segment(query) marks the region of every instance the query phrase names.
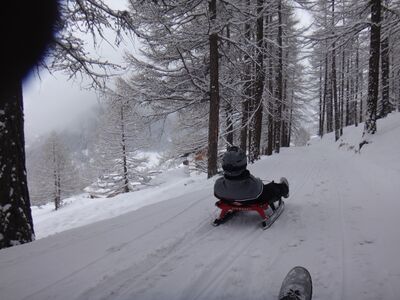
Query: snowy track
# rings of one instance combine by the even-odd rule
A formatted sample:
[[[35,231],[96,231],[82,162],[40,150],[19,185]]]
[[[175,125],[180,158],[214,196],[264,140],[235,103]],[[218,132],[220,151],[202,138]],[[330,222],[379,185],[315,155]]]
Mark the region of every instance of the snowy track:
[[[3,300],[22,299],[186,299],[276,299],[281,282],[287,272],[295,265],[302,265],[310,270],[314,284],[314,299],[397,299],[400,292],[400,261],[397,256],[400,250],[399,220],[400,202],[396,195],[400,195],[400,161],[394,149],[400,149],[400,117],[382,127],[381,143],[385,144],[385,134],[390,145],[378,150],[371,145],[360,155],[350,151],[339,150],[335,144],[322,141],[308,147],[283,150],[281,154],[266,158],[251,167],[251,172],[262,179],[276,179],[286,175],[290,183],[290,197],[285,201],[286,207],[280,218],[266,232],[261,229],[259,216],[252,212],[240,213],[227,223],[215,228],[210,224],[218,213],[212,193],[213,181],[205,181],[190,192],[114,218],[71,230],[25,245],[0,251],[0,295]],[[378,158],[374,151],[384,154]]]

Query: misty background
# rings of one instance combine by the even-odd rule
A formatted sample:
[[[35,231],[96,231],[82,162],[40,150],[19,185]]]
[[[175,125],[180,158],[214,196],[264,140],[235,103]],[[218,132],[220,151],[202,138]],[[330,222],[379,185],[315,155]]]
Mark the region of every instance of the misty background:
[[[86,190],[90,192],[92,196],[105,196],[112,195],[118,187],[114,186],[116,181],[120,180],[121,175],[109,171],[111,167],[105,164],[108,159],[99,149],[103,147],[99,141],[104,117],[107,113],[103,94],[89,86],[89,79],[82,77],[71,77],[67,74],[60,72],[50,72],[46,69],[40,69],[33,72],[23,85],[26,147],[28,179],[32,205],[41,205],[54,200],[54,172],[53,167],[57,151],[57,158],[63,163],[59,170],[60,178],[59,200]],[[113,89],[117,76],[127,77],[130,73],[124,58],[125,54],[134,52],[137,56],[140,44],[131,37],[127,37],[116,47],[114,43],[115,35],[112,31],[106,32],[107,40],[97,39],[97,44],[93,46],[93,35],[78,34],[86,41],[87,50],[95,57],[103,59],[121,66],[107,82],[107,87]],[[179,139],[179,134],[176,130],[176,116],[172,115],[166,119],[156,122],[135,133],[137,138],[147,140],[144,146],[140,148],[140,157],[144,157],[143,153],[158,153],[161,162],[167,161],[172,157],[179,158],[179,154],[174,153],[174,140]],[[144,184],[151,179],[151,173],[156,171],[157,167],[152,160],[150,170],[139,163],[134,169],[139,169],[143,176],[134,180]],[[310,112],[310,119],[302,125],[306,130],[301,138],[296,140],[298,144],[305,144],[310,134],[315,134],[316,126],[312,121],[312,112]],[[295,13],[301,27],[309,27],[312,21],[311,14],[298,8]],[[125,9],[125,1],[108,1],[110,6],[115,9]],[[182,159],[178,159],[176,163],[181,163]],[[118,153],[113,155],[118,158]],[[147,163],[145,157],[143,163]]]

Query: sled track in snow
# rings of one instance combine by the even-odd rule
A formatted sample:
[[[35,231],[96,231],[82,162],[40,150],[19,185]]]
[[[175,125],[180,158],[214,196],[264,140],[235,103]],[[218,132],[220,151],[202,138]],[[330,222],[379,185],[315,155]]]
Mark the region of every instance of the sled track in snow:
[[[216,290],[219,286],[219,284],[226,274],[230,272],[235,261],[241,258],[246,252],[260,236],[266,237],[264,236],[271,234],[275,227],[286,218],[286,222],[291,222],[288,213],[290,209],[290,198],[295,199],[298,192],[303,188],[319,174],[321,170],[317,168],[318,164],[319,163],[315,162],[305,170],[304,180],[292,188],[291,195],[288,201],[289,204],[275,225],[265,231],[260,230],[258,227],[254,228],[249,233],[249,230],[245,231],[244,234],[232,241],[229,247],[229,251],[222,253],[215,257],[207,264],[213,266],[214,272],[205,274],[198,281],[196,285],[187,287],[182,294],[184,295],[179,299],[188,299],[195,300],[208,298],[208,293]],[[263,267],[266,269],[272,269],[282,258],[282,253],[292,235],[288,234],[285,238],[281,240],[279,245],[276,246],[275,252],[272,257],[268,257],[268,262]],[[264,242],[274,244],[272,236]],[[222,227],[224,228],[229,227],[230,221]]]
[[[211,289],[218,285],[219,279],[225,275],[230,269],[229,267],[233,265],[231,264],[240,257],[246,249],[248,249],[254,240],[260,235],[261,228],[252,228],[252,232],[249,234],[247,230],[240,237],[241,244],[236,242],[238,238],[230,243],[228,247],[225,247],[230,251],[224,251],[220,253],[211,260],[213,261],[207,263],[207,265],[212,265],[216,271],[210,274],[210,273],[205,274],[205,272],[200,276],[206,278],[199,278],[198,282],[200,283],[193,286],[186,287],[183,292],[181,299],[190,299],[195,300],[201,297]],[[236,244],[238,245],[236,247],[232,246]]]
[[[183,235],[175,240],[169,245],[161,249],[156,249],[151,253],[147,253],[147,259],[116,273],[109,278],[105,278],[105,282],[101,282],[94,287],[84,292],[80,297],[83,299],[97,299],[98,291],[102,289],[102,285],[107,287],[104,293],[107,296],[102,296],[101,299],[108,299],[111,295],[114,299],[128,294],[133,284],[134,283],[145,279],[150,276],[153,272],[157,273],[157,270],[167,263],[183,253],[187,252],[191,247],[205,238],[208,237],[210,232],[217,229],[212,225],[208,216],[192,230],[186,230]],[[185,213],[202,201],[207,200],[209,196],[198,199],[181,211],[173,216],[155,226],[151,230],[124,244],[125,246],[136,241],[140,238],[142,238],[161,228],[168,223],[174,220],[179,216]]]
[[[107,249],[103,255],[92,261],[86,264],[67,275],[48,285],[31,294],[22,300],[27,300],[40,294],[46,290],[55,286],[58,284],[73,278],[78,274],[83,271],[95,265],[106,258],[117,253],[122,249],[127,246],[141,239],[154,232],[161,227],[165,225],[186,212],[200,203],[210,196],[206,196],[199,199],[194,200],[188,205],[177,213],[171,216],[162,222],[157,224],[150,229],[135,237],[123,243],[118,246],[114,246]],[[109,230],[111,231],[116,229],[114,228]],[[172,251],[175,247],[171,247]],[[178,240],[177,244],[181,243]],[[85,296],[84,299],[88,299]]]
[[[341,275],[341,299],[345,299],[345,286],[347,281],[346,274],[346,267],[345,263],[346,251],[346,236],[345,223],[343,203],[343,197],[340,191],[340,187],[337,187],[336,190],[337,197],[339,201],[340,222],[341,238],[341,270],[342,268]]]

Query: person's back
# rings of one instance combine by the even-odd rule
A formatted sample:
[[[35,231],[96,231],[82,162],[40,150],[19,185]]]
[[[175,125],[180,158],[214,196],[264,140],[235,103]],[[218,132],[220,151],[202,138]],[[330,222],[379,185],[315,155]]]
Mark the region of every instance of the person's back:
[[[243,202],[243,203],[256,200],[257,198],[261,196],[263,189],[263,184],[261,180],[251,175],[249,171],[245,170],[241,176],[234,176],[236,177],[226,176],[222,177],[216,180],[214,187],[214,194],[217,198],[226,202]]]
[[[226,202],[244,202],[253,201],[259,197],[263,190],[263,184],[261,180],[255,177],[246,169],[247,165],[247,157],[244,151],[237,147],[231,146],[225,153],[222,160],[222,167],[224,171],[224,176],[220,178],[215,182],[214,191],[215,196],[219,199]]]

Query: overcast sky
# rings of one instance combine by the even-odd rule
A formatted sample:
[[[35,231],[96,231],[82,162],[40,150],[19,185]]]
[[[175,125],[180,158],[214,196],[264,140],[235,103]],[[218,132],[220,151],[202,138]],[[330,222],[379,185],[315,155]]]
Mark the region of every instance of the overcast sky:
[[[26,138],[28,142],[39,136],[47,133],[53,130],[61,130],[70,126],[75,123],[78,119],[84,118],[87,113],[98,103],[98,93],[94,90],[90,90],[82,88],[88,83],[85,79],[78,78],[68,80],[68,76],[61,72],[56,72],[51,74],[46,70],[42,70],[39,75],[35,73],[23,84],[24,102],[25,126]],[[122,46],[120,52],[107,47],[107,60],[118,63],[122,61],[122,56],[125,46]]]
[[[84,118],[87,113],[98,103],[98,96],[95,91],[90,91],[81,89],[81,80],[66,80],[69,78],[60,72],[50,74],[45,70],[40,73],[40,79],[35,74],[23,84],[24,98],[25,131],[27,142],[32,142],[36,138],[53,130],[62,130],[72,125],[79,119]],[[129,48],[131,49],[135,46],[128,41],[118,49],[105,45],[99,50],[101,55],[111,62],[121,62],[124,51]],[[311,21],[310,15],[306,12],[298,10],[296,14],[301,20],[302,24],[308,25]],[[119,0],[119,8],[122,9],[124,0]],[[88,45],[92,45],[88,37]],[[114,7],[117,2],[112,2]],[[114,40],[111,37],[110,41]]]
[[[33,73],[24,83],[23,87],[25,124],[25,133],[27,142],[33,141],[36,137],[47,133],[53,130],[61,130],[69,127],[85,116],[98,102],[98,96],[96,92],[80,88],[85,85],[85,81],[82,82],[80,78],[68,80],[68,76],[60,72],[51,74],[46,70],[40,71],[40,77]],[[106,43],[102,43],[97,49],[93,48],[92,38],[89,34],[86,39],[88,48],[87,51],[91,51],[99,55],[105,60],[115,63],[121,63],[124,50],[133,48],[132,41],[123,42],[118,49],[114,48]],[[127,0],[106,0],[110,6],[115,9],[126,9]],[[114,34],[104,34],[109,37],[111,43],[114,39]]]

